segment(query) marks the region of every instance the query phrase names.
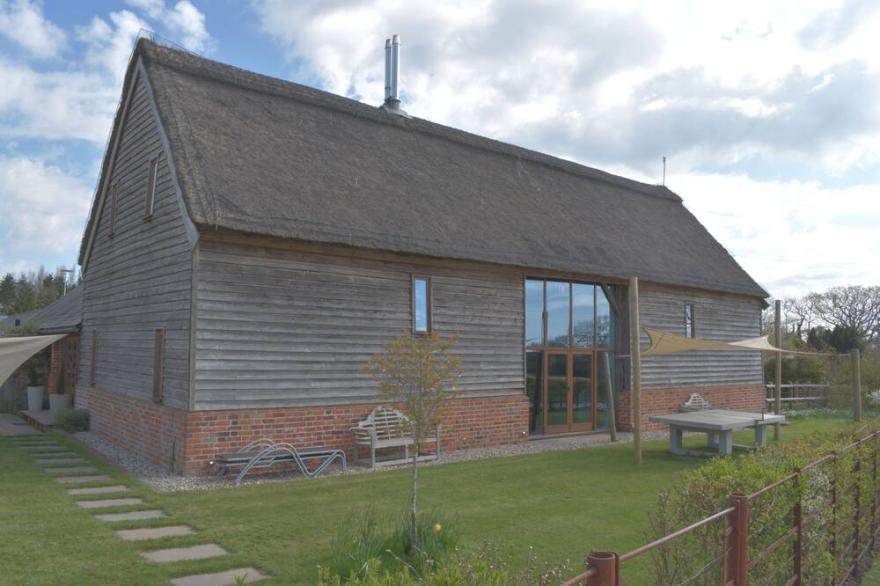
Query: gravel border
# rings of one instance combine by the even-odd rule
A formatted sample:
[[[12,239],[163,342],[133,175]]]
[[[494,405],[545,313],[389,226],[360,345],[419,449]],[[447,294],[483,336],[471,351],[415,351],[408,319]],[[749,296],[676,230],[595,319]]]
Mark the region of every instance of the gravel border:
[[[141,455],[117,446],[92,432],[79,432],[72,435],[78,440],[93,451],[137,478],[153,489],[159,492],[206,490],[235,487],[234,476],[220,477],[186,477],[174,474],[166,467],[154,464]],[[465,449],[443,452],[441,460],[423,462],[420,466],[442,465],[447,463],[519,456],[549,452],[582,449],[601,446],[626,444],[632,442],[632,433],[618,431],[618,441],[612,444],[607,433],[599,433],[535,439],[513,444]],[[241,486],[305,480],[300,473],[283,472],[278,474],[251,477],[242,482]],[[350,465],[346,475],[376,473],[405,467],[406,464],[376,468]],[[644,431],[641,438],[645,441],[667,438],[667,431]],[[323,476],[334,476],[342,474],[340,466],[333,464]]]

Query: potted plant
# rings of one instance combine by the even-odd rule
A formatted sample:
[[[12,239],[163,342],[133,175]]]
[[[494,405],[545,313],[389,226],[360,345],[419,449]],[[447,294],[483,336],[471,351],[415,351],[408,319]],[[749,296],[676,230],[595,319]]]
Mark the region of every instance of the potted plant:
[[[28,410],[33,411],[41,411],[43,408],[43,397],[45,388],[40,382],[35,360],[31,358],[28,368],[28,377],[27,396]]]
[[[59,369],[59,378],[55,392],[49,392],[49,405],[50,411],[57,414],[71,408],[70,402],[71,396],[65,393],[65,372],[64,363],[62,362]]]

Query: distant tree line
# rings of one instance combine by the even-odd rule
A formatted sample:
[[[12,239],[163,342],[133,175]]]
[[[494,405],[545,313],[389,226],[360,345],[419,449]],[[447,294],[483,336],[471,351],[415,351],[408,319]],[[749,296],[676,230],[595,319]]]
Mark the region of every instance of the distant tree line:
[[[64,294],[65,287],[69,290],[77,286],[81,279],[65,271],[60,267],[53,273],[47,272],[45,268],[41,266],[38,270],[21,273],[17,276],[9,272],[5,274],[0,282],[0,315],[13,315],[41,308],[55,301]]]

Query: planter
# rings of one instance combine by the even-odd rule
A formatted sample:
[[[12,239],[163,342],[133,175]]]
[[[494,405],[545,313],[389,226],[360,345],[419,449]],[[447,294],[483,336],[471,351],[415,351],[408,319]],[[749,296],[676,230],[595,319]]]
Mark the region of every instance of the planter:
[[[27,386],[27,398],[28,410],[33,411],[41,411],[43,408],[43,396],[45,387],[41,386]]]
[[[66,394],[49,394],[49,403],[50,411],[57,414],[70,408],[72,395]]]

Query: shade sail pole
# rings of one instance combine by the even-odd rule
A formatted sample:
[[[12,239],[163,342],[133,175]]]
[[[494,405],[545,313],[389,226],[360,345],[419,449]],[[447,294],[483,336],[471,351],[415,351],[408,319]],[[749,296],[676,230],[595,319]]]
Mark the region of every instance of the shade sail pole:
[[[640,350],[639,298],[638,285],[638,277],[631,277],[629,284],[630,341],[631,369],[631,381],[634,458],[636,464],[642,464],[641,429],[641,409]]]
[[[776,352],[775,369],[774,400],[774,413],[778,415],[781,414],[781,395],[782,373],[782,352]],[[781,312],[781,300],[775,300],[775,315],[774,319],[775,339],[775,346],[782,349]],[[780,426],[778,423],[774,425],[774,439],[779,441],[780,435]]]

